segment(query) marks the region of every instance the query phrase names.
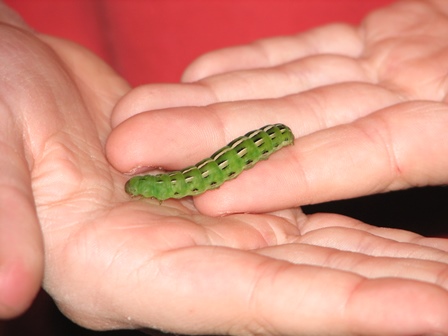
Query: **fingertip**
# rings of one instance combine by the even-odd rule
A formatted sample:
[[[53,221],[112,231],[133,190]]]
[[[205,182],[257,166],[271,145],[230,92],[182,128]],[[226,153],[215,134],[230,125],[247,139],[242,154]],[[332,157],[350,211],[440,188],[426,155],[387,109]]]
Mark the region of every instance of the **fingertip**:
[[[213,63],[210,59],[209,54],[206,54],[199,57],[192,62],[184,71],[181,78],[181,82],[186,83],[192,83],[200,80],[215,73]]]
[[[209,52],[195,59],[185,70],[182,76],[181,81],[184,83],[189,83],[196,82],[207,77],[233,71],[245,69],[250,69],[265,65],[264,59],[259,57],[258,53],[250,46],[235,46]]]
[[[15,260],[10,260],[0,266],[0,319],[9,319],[14,318],[25,312],[30,307],[40,288],[43,268],[42,265],[31,264],[22,260],[17,259]]]
[[[0,318],[12,318],[21,314],[30,306],[42,283],[44,267],[44,251],[42,235],[35,211],[34,203],[17,188],[4,187],[0,196]]]
[[[160,126],[156,126],[158,117],[152,118],[152,114],[158,113],[144,112],[124,121],[112,131],[107,140],[105,147],[106,156],[110,164],[119,171],[128,174],[134,174],[146,167],[143,171],[156,167],[150,163],[151,154],[156,148],[160,152],[157,140],[166,130],[165,125]]]
[[[205,85],[195,84],[157,83],[159,84],[148,84],[137,87],[131,90],[119,100],[113,111],[111,119],[112,126],[115,127],[124,121],[143,112],[188,106],[204,106],[216,102],[216,97]]]
[[[365,331],[378,329],[379,324],[383,326],[383,333],[397,335],[420,335],[437,334],[443,330],[447,330],[448,322],[446,318],[448,310],[448,294],[444,288],[428,283],[418,281],[393,278],[380,278],[362,281],[350,298],[347,312],[353,315],[353,328],[357,326]],[[385,308],[385,301],[389,303]],[[396,323],[386,323],[392,321]]]

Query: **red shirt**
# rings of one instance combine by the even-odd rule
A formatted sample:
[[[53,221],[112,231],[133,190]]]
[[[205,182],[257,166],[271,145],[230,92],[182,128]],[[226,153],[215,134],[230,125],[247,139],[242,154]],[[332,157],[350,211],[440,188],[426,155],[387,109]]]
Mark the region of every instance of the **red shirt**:
[[[92,50],[110,64],[133,85],[152,82],[168,82],[178,81],[184,68],[198,56],[208,51],[232,45],[248,43],[256,39],[264,37],[296,33],[317,26],[332,22],[344,22],[356,24],[369,12],[376,8],[389,4],[394,0],[211,0],[26,0],[5,0],[5,2],[18,11],[32,27],[44,33],[69,39],[77,42]]]

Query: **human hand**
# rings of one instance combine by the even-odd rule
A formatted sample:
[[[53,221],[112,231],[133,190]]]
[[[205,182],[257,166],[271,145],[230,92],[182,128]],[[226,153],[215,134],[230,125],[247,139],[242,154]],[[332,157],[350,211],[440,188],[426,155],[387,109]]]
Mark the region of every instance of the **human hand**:
[[[176,169],[210,155],[215,149],[248,130],[270,123],[281,122],[291,126],[298,139],[293,147],[287,148],[218,190],[197,198],[194,203],[203,213],[216,214],[246,211],[260,212],[417,186],[448,183],[447,130],[446,90],[448,61],[446,37],[447,19],[442,13],[447,13],[446,2],[407,1],[376,12],[367,18],[359,28],[341,25],[320,28],[304,34],[259,41],[251,45],[217,51],[201,58],[187,70],[184,79],[192,84],[170,89],[153,85],[136,89],[123,100],[114,117],[116,124],[142,111],[151,110],[127,121],[115,134],[123,130],[133,132],[133,141],[114,141],[110,159],[122,172],[143,165]],[[178,105],[213,105],[202,108],[195,107],[170,111],[154,111],[175,95]],[[189,148],[197,148],[199,143],[203,145],[193,154]],[[160,140],[168,133],[170,141]],[[153,132],[145,132],[150,126]],[[158,150],[163,142],[163,151]]]
[[[11,318],[23,312],[31,303],[42,282],[45,261],[47,269],[45,276],[49,283],[52,278],[53,258],[64,264],[64,257],[51,255],[53,238],[48,232],[61,232],[82,217],[95,212],[93,207],[88,207],[88,198],[105,202],[106,192],[117,187],[112,183],[121,175],[114,172],[95,181],[95,176],[111,170],[104,156],[102,147],[110,130],[109,115],[118,98],[129,89],[128,85],[93,55],[76,45],[49,37],[35,35],[19,17],[0,1],[0,113],[1,117],[0,130],[0,170],[0,318]],[[103,192],[93,196],[99,188]],[[44,248],[43,239],[49,243]],[[55,47],[54,51],[46,43]]]
[[[187,70],[184,85],[149,85],[132,90],[118,105],[112,118],[115,126],[107,147],[110,161],[121,171],[130,172],[137,167],[149,166],[176,169],[196,162],[238,135],[265,124],[280,122],[290,125],[299,137],[294,146],[286,148],[219,189],[194,198],[194,204],[203,214],[216,215],[248,211],[258,212],[421,185],[447,183],[446,136],[447,123],[446,98],[446,17],[439,15],[444,2],[423,3],[409,1],[372,14],[359,29],[341,25],[325,27],[300,35],[260,41],[252,45],[223,50],[205,56]],[[213,329],[215,312],[223,318],[232,309],[233,332],[281,334],[339,333],[344,334],[421,334],[447,331],[446,282],[446,241],[427,239],[401,231],[373,228],[349,218],[322,214],[306,217],[299,212],[293,213],[290,229],[298,230],[250,252],[252,261],[261,254],[269,268],[279,261],[286,262],[278,271],[257,273],[253,286],[246,288],[256,300],[238,300],[244,309],[239,310],[234,302],[224,304],[222,297],[234,298],[235,291],[225,284],[238,277],[238,286],[246,283],[246,272],[229,277],[231,267],[227,263],[218,268],[214,264],[225,260],[219,247],[214,250],[218,258],[213,263],[204,252],[203,261],[195,256],[189,262],[178,256],[179,263],[207,265],[200,271],[208,281],[196,280],[215,301],[201,310],[202,295],[189,308],[200,313],[214,332],[223,332],[228,325],[222,319],[221,329]],[[244,246],[234,246],[235,261],[250,265],[248,255],[243,256]],[[361,295],[348,284],[359,276],[369,289],[361,285]],[[418,275],[421,263],[425,264],[425,280]],[[178,207],[189,202],[172,200],[169,205]],[[142,208],[157,201],[136,201]],[[169,330],[191,332],[184,323],[183,328]],[[347,303],[358,302],[355,309],[347,308]],[[250,215],[258,221],[263,215]],[[246,243],[254,238],[244,236]],[[181,278],[184,273],[174,273]]]

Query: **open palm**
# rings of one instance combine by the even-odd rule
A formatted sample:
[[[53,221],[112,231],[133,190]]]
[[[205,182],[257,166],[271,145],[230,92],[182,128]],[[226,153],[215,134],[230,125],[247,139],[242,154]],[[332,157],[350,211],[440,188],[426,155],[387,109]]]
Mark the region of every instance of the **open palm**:
[[[448,299],[447,282],[448,243],[439,239],[426,239],[408,232],[374,228],[349,218],[322,214],[306,217],[296,207],[285,211],[277,202],[279,191],[272,188],[276,201],[271,205],[261,197],[255,199],[261,208],[243,203],[239,210],[212,199],[236,186],[227,186],[192,200],[168,200],[161,205],[155,200],[131,200],[122,189],[127,178],[108,164],[105,145],[110,132],[111,111],[118,100],[128,89],[127,85],[99,60],[74,45],[47,37],[41,37],[57,53],[31,35],[4,26],[2,33],[15,48],[2,52],[2,62],[16,65],[2,71],[4,118],[1,143],[9,155],[2,163],[2,219],[0,223],[1,255],[11,265],[29,264],[24,270],[36,269],[39,274],[39,256],[45,256],[44,286],[67,315],[82,325],[97,329],[154,327],[182,333],[211,333],[320,334],[327,333],[416,334],[447,330]],[[159,125],[151,119],[150,142],[146,142],[146,157],[141,158],[141,135],[134,133],[132,117],[116,129],[108,143],[107,152],[113,165],[123,172],[147,163],[147,155],[158,165],[170,168],[198,158],[242,132],[244,122],[225,132],[208,125],[220,135],[189,157],[189,153],[174,158],[175,146],[186,142],[180,131],[169,141],[160,136],[164,125],[184,122],[191,126],[189,141],[200,143],[207,133],[193,128],[209,119],[194,113],[202,109],[192,108],[188,119],[180,116],[185,110],[151,111],[150,118],[159,117]],[[236,181],[254,177],[260,179],[271,165],[277,170],[297,146],[283,150]],[[266,214],[231,214],[224,217],[209,217],[227,211],[216,209],[223,204],[229,212],[277,210]],[[113,123],[118,125],[120,111],[133,111],[126,105],[132,92],[118,104]],[[172,106],[180,101],[175,96],[159,108]],[[208,103],[200,96],[194,106]],[[172,87],[165,87],[161,92],[171,93]],[[43,235],[44,250],[39,239]]]

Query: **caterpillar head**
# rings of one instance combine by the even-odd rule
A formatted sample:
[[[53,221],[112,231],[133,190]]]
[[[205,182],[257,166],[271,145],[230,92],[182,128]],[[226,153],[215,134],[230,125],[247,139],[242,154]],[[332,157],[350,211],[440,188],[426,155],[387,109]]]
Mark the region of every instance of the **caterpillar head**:
[[[133,178],[132,178],[128,180],[125,185],[125,192],[129,194],[130,195],[135,196],[139,195],[138,186],[139,182],[138,184],[137,179]]]
[[[133,196],[141,196],[147,198],[154,198],[160,201],[165,200],[171,197],[171,186],[170,181],[167,174],[156,174],[158,175],[153,175],[135,176],[126,182],[125,187],[125,191],[129,194]]]

